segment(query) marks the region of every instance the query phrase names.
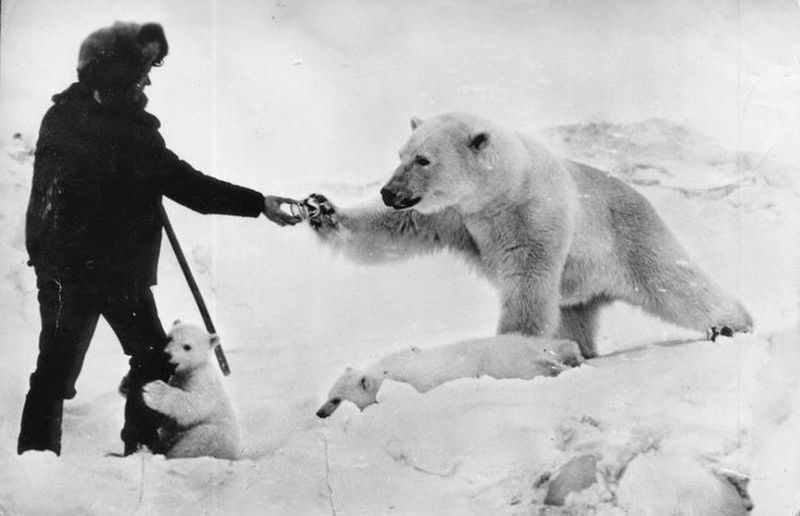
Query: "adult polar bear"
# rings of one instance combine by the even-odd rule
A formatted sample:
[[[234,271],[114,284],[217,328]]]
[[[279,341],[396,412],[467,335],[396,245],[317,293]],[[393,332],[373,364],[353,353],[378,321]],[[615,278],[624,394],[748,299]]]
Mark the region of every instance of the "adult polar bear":
[[[701,331],[748,331],[753,322],[741,304],[718,288],[692,261],[647,200],[623,182],[602,171],[580,163],[559,159],[534,140],[471,115],[450,113],[423,120],[412,118],[412,135],[400,152],[401,163],[381,192],[385,204],[392,209],[336,209],[321,195],[323,214],[311,218],[311,224],[324,241],[341,248],[360,261],[375,262],[445,248],[468,257],[500,292],[502,307],[498,333],[518,332],[540,336],[555,336],[576,341],[587,359],[596,355],[594,338],[598,309],[616,300],[623,300],[672,323]]]

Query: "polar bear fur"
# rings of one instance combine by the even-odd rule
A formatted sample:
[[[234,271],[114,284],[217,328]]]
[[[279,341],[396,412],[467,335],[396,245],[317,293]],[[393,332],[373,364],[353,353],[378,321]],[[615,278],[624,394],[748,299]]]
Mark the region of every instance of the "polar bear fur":
[[[430,349],[412,348],[387,355],[362,371],[350,368],[335,382],[328,395],[328,399],[318,410],[317,415],[322,418],[330,416],[343,401],[350,401],[363,410],[376,402],[377,394],[384,380],[388,379],[409,384],[419,392],[423,393],[449,381],[461,378],[475,378],[486,376],[498,379],[514,378],[527,380],[539,376],[556,376],[564,370],[579,364],[582,360],[578,345],[572,341],[538,338],[513,334],[469,340]]]
[[[535,140],[468,114],[445,114],[426,120],[412,119],[412,135],[400,151],[400,164],[381,192],[385,206],[345,210],[329,205],[334,214],[326,219],[310,221],[322,239],[360,261],[374,263],[445,249],[465,257],[498,288],[502,304],[498,333],[519,332],[526,335],[553,336],[576,341],[587,358],[596,355],[594,336],[598,310],[619,299],[673,324],[703,332],[727,327],[726,331],[750,331],[752,319],[742,305],[711,281],[693,262],[648,201],[628,185],[605,172],[577,162],[557,158]]]
[[[218,336],[208,333],[196,326],[176,321],[169,334],[170,339],[165,349],[176,368],[168,383],[159,380],[146,384],[143,388],[143,399],[147,406],[167,416],[167,420],[159,429],[159,446],[156,452],[165,454],[167,458],[181,458],[207,456],[225,459],[237,459],[239,452],[238,430],[232,405],[222,383],[222,378],[212,358],[212,351],[219,343]]]

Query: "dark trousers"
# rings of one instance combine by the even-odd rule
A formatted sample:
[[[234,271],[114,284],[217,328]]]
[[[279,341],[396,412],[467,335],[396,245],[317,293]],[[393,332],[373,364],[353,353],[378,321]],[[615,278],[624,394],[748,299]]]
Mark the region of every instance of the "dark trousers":
[[[144,405],[140,388],[148,382],[158,379],[168,380],[173,368],[163,350],[167,341],[150,289],[118,289],[90,287],[66,280],[40,280],[38,296],[42,327],[39,340],[39,353],[35,370],[30,377],[30,386],[24,406],[18,443],[18,454],[28,450],[51,450],[57,454],[61,452],[61,428],[64,399],[72,399],[76,394],[75,385],[82,367],[85,355],[101,315],[105,318],[119,339],[125,354],[129,355],[128,392],[125,408],[125,422],[121,434],[126,454],[133,453],[141,443],[153,449],[158,441],[157,430],[163,417]]]

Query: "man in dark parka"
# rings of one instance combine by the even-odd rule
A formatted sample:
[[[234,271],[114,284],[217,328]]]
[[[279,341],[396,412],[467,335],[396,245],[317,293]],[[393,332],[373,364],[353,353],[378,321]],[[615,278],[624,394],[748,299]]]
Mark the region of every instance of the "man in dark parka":
[[[118,337],[130,364],[124,426],[121,433],[126,455],[144,445],[154,448],[161,417],[146,407],[141,399],[141,386],[155,379],[167,380],[173,370],[163,351],[167,338],[158,317],[150,287],[155,284],[162,229],[160,210],[163,195],[198,212],[257,217],[262,213],[281,226],[301,221],[281,211],[280,205],[294,200],[269,196],[204,175],[167,149],[159,131],[159,120],[144,110],[148,99],[142,91],[149,83],[150,67],[160,65],[169,48],[161,25],[121,23],[94,32],[84,41],[79,52],[78,81],[53,98],[54,103],[43,118],[36,150],[32,188],[26,219],[26,242],[31,265],[35,268],[42,325],[36,369],[32,374],[21,421],[17,453],[29,450],[50,450],[60,455],[63,400],[75,397],[75,384],[100,315],[104,317]]]

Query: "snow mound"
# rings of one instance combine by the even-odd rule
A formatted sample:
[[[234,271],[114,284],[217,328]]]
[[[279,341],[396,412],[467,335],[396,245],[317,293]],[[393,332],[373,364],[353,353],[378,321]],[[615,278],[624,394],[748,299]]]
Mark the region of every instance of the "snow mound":
[[[772,186],[783,187],[797,185],[797,179],[794,167],[767,153],[763,154],[727,148],[715,140],[695,130],[665,119],[655,118],[640,122],[624,124],[601,122],[554,126],[539,133],[547,143],[564,155],[608,170],[633,183],[645,186],[658,185],[680,186],[681,181],[695,188],[728,188],[727,194],[733,191],[732,185],[739,183],[765,182]],[[682,174],[691,174],[690,178],[679,177]]]

